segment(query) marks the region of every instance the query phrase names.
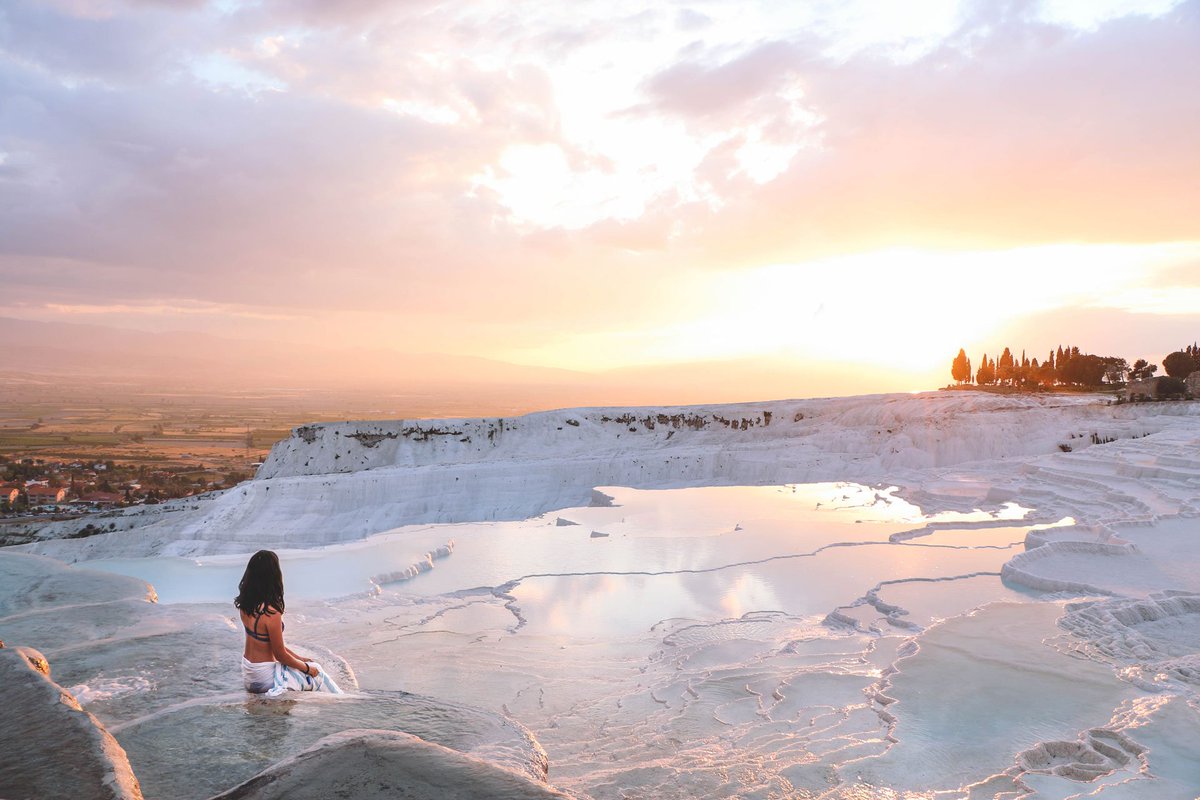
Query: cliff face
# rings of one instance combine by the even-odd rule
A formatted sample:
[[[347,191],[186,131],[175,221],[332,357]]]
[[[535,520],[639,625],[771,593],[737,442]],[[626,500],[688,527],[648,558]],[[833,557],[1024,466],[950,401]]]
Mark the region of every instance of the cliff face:
[[[393,467],[422,467],[558,459],[665,455],[700,448],[718,452],[770,449],[779,457],[802,453],[848,456],[851,460],[878,459],[878,467],[930,467],[977,459],[1050,452],[1056,438],[1069,434],[1053,423],[1068,408],[1083,416],[1113,417],[1095,397],[1005,396],[956,392],[684,407],[575,409],[543,412],[512,418],[343,422],[300,427],[274,448],[256,476],[258,480],[347,473]]]
[[[256,477],[266,479],[289,476],[343,473],[383,467],[412,467],[501,460],[575,456],[595,452],[597,448],[630,450],[666,446],[679,434],[677,443],[715,441],[718,436],[727,436],[731,442],[761,441],[780,433],[779,414],[791,414],[793,423],[805,419],[802,403],[791,403],[681,408],[585,409],[543,412],[512,418],[348,422],[305,426],[294,429],[292,436],[276,445]]]

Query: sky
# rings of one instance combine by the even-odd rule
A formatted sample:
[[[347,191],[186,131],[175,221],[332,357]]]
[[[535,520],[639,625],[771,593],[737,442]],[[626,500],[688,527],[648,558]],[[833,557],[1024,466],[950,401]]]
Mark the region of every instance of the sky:
[[[973,356],[1009,345],[1037,353],[1068,342],[1094,352],[1155,360],[1200,335],[1200,0],[924,0],[916,5],[852,0],[545,3],[516,0],[10,0],[0,5],[0,317],[288,343],[474,356],[526,365],[589,371],[737,362],[787,365],[812,377],[796,394],[831,394],[874,385],[837,376],[875,372],[879,392],[941,386],[959,346]]]

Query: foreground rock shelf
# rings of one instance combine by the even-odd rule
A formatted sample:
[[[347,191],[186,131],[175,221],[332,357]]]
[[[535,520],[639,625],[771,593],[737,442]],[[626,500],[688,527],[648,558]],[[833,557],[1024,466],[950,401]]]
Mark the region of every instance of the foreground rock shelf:
[[[115,729],[149,797],[202,800],[309,750],[332,735],[355,729],[378,730],[388,743],[403,735],[421,742],[396,755],[386,743],[378,746],[390,768],[397,768],[417,751],[428,754],[451,750],[475,756],[474,761],[527,784],[546,781],[547,761],[536,741],[519,725],[479,710],[414,695],[374,692],[348,696],[331,696],[296,693],[277,699],[247,699],[247,695],[185,705]],[[318,762],[336,761],[338,753],[362,750],[358,745],[347,750],[324,743]],[[359,743],[372,753],[378,749],[369,741],[374,734],[359,733]],[[311,756],[292,766],[311,763]],[[314,792],[311,797],[330,797]]]
[[[553,797],[560,789],[595,800],[796,797],[842,800],[1092,797],[1098,800],[1195,800],[1200,784],[1194,743],[1200,735],[1200,405],[1109,406],[1099,399],[953,396],[849,398],[664,412],[572,411],[445,427],[348,423],[298,430],[255,480],[218,496],[113,516],[121,531],[74,540],[62,525],[46,526],[32,547],[57,560],[0,550],[0,639],[37,648],[54,667],[50,697],[65,698],[83,732],[107,731],[145,796],[203,800],[214,797]],[[229,603],[249,551],[278,545],[288,588],[288,645],[321,661],[351,693],[345,699],[299,695],[270,703],[241,692],[238,663],[244,633]],[[19,730],[0,728],[0,738],[28,738],[0,752],[34,754],[3,774],[61,769],[37,704]],[[94,747],[60,762],[117,775],[113,752]],[[391,579],[452,541],[435,565],[400,583]],[[2,797],[42,796],[43,791],[1,784]]]
[[[357,800],[383,800],[387,798],[410,798],[417,800],[471,800],[484,797],[494,800],[541,800],[545,798],[569,798],[565,794],[485,762],[407,734],[384,730],[351,730],[324,738],[311,748],[286,760],[213,800],[315,800],[334,797],[351,797]]]
[[[3,756],[0,760],[0,796],[13,800],[28,798],[95,798],[99,800],[141,800],[142,792],[122,748],[93,715],[83,709],[72,695],[50,679],[50,665],[39,652],[30,648],[0,648],[0,683],[3,687]]]

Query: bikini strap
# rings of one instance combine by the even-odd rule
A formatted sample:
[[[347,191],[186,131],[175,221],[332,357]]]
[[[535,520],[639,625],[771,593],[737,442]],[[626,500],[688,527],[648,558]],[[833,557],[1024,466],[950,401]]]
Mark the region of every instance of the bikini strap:
[[[250,628],[244,625],[243,626],[249,636],[257,641],[264,642],[270,642],[270,637],[269,632],[264,632],[260,634],[257,629],[259,621],[264,614],[260,613],[255,615],[253,630]]]

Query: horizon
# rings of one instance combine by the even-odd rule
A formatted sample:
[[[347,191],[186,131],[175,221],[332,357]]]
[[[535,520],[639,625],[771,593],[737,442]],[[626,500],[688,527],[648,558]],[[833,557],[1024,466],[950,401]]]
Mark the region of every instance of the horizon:
[[[569,14],[524,3],[297,5],[226,0],[165,6],[116,0],[13,3],[0,10],[0,127],[0,278],[0,319],[103,327],[73,355],[14,338],[15,357],[78,379],[137,371],[210,386],[287,376],[345,387],[469,382],[535,392],[546,383],[600,381],[572,396],[684,403],[914,391],[948,385],[950,362],[961,346],[972,360],[1010,346],[1041,357],[1059,344],[1150,363],[1197,339],[1200,269],[1200,1],[1054,1],[1003,7],[948,1],[889,17],[866,3],[788,8],[713,2],[694,7],[579,4]],[[235,343],[219,353],[189,353],[185,340],[202,333]],[[166,357],[152,340],[180,341],[180,365],[130,363]],[[379,375],[379,359],[393,356],[422,375]],[[308,363],[317,350],[341,354],[324,365]],[[137,331],[151,341],[121,342],[122,331]]]
[[[266,340],[233,340],[217,334],[167,331],[145,339],[133,350],[112,351],[139,331],[87,323],[32,322],[0,316],[0,334],[9,345],[0,375],[9,385],[1,401],[14,402],[37,397],[40,403],[57,393],[92,395],[102,389],[109,397],[147,401],[158,395],[197,399],[295,399],[323,417],[339,407],[376,418],[388,407],[405,417],[478,417],[582,407],[706,405],[885,394],[911,394],[947,388],[969,389],[983,354],[994,363],[1006,347],[1019,362],[1022,356],[1042,362],[1047,352],[1076,347],[1083,353],[1125,359],[1129,366],[1141,356],[1157,368],[1167,353],[1135,355],[1124,350],[1113,351],[1070,337],[1034,351],[1017,343],[992,342],[979,352],[967,352],[973,378],[962,386],[950,374],[955,351],[945,350],[940,367],[923,376],[853,364],[821,376],[825,383],[814,383],[803,365],[770,356],[609,368],[591,371],[517,364],[482,357],[345,348],[330,344],[299,348]],[[361,373],[351,354],[368,356],[375,367]],[[1173,352],[1189,345],[1178,341],[1166,351]],[[1079,391],[1071,387],[1048,387],[1048,391]]]

